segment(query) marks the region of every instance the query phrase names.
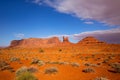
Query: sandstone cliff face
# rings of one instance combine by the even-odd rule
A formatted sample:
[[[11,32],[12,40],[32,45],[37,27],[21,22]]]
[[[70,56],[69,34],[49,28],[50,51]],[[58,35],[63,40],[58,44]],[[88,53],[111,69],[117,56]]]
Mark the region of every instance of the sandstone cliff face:
[[[103,44],[107,44],[104,42],[100,41],[97,39],[91,36],[89,36],[85,38],[78,42],[78,44],[85,45],[96,45]]]
[[[13,40],[10,45],[10,47],[50,47],[58,45],[61,43],[59,39],[60,38],[55,37],[51,37],[53,38],[33,38],[18,40]]]

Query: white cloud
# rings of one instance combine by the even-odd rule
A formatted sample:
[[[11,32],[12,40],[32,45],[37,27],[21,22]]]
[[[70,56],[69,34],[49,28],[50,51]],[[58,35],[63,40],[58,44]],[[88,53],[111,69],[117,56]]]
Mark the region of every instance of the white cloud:
[[[83,23],[87,24],[94,24],[94,22],[89,21],[87,21]]]
[[[105,41],[109,43],[120,43],[120,28],[115,28],[117,29],[104,30],[90,31],[82,32],[77,34],[63,35],[52,35],[47,37],[47,38],[52,37],[56,37],[63,38],[61,37],[66,36],[73,40],[75,40],[79,41],[84,38],[88,36],[92,36],[102,41]]]
[[[38,4],[40,4],[41,3],[49,5],[49,6],[54,8],[58,11],[62,13],[70,14],[75,16],[81,19],[86,20],[96,20],[101,22],[104,23],[111,25],[120,25],[120,0],[33,0]]]
[[[24,38],[24,34],[23,33],[14,34],[16,35],[14,36],[21,39]]]
[[[89,36],[93,36],[103,41],[105,41],[109,43],[120,43],[120,28],[117,28],[117,29],[103,30],[91,31],[83,32],[78,34],[74,34],[73,37],[74,39],[79,40],[83,39],[85,37]]]

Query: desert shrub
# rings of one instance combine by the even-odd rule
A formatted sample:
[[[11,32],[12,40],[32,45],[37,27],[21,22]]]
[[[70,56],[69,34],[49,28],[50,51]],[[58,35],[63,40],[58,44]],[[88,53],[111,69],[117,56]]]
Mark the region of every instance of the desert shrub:
[[[70,64],[74,67],[79,67],[80,66],[79,63],[72,63]]]
[[[9,70],[10,72],[14,72],[13,68],[7,63],[5,61],[1,61],[0,64],[0,69],[1,71],[5,70]]]
[[[105,59],[105,61],[104,59],[102,63],[108,63],[109,61],[109,59]]]
[[[98,77],[93,80],[110,80],[104,77]]]
[[[26,72],[28,72],[27,66],[26,68],[25,66],[20,68],[16,71],[16,76],[18,76]]]
[[[44,65],[46,63],[43,61],[39,60],[37,64],[40,66]]]
[[[113,59],[115,58],[111,55],[112,56],[108,56],[108,59]]]
[[[114,70],[113,72],[115,72],[115,73],[120,73],[120,63],[118,63],[116,62],[116,63],[112,63],[112,64],[110,64],[110,65]],[[112,71],[111,72],[112,72]]]
[[[90,58],[90,56],[86,56],[85,58],[86,60]]]
[[[51,62],[49,61],[45,63],[50,64],[57,64],[61,65],[66,64],[70,64],[67,62],[57,62],[59,61]]]
[[[69,62],[59,62],[60,66],[61,65],[69,64]]]
[[[97,65],[101,65],[100,61],[98,64],[97,62]]]
[[[91,68],[85,68],[87,69],[83,69],[82,72],[88,73],[95,72],[95,70]]]
[[[91,66],[91,63],[86,63],[83,65],[87,66]]]
[[[29,67],[27,70],[32,73],[39,71],[36,69],[38,68],[33,67]]]
[[[86,63],[83,65],[88,66],[97,67],[99,65],[90,63]]]
[[[40,66],[44,65],[46,63],[44,61],[37,59],[33,59],[31,63],[32,64],[36,64]]]
[[[63,49],[59,49],[59,52],[63,51],[61,50]]]
[[[57,61],[53,62],[50,62],[50,64],[59,64],[59,62]]]
[[[1,68],[8,65],[9,64],[4,61],[0,61],[0,68]]]
[[[36,64],[41,60],[37,59],[33,59],[31,63],[32,64]]]
[[[38,80],[32,73],[28,72],[25,72],[21,74],[22,75],[17,76],[15,80]]]
[[[44,51],[41,47],[39,50],[40,53],[43,53]]]
[[[13,57],[11,58],[10,59],[11,62],[16,61],[20,61],[20,58]]]
[[[55,67],[50,67],[52,68],[48,68],[45,70],[45,74],[53,74],[58,72],[58,69]]]
[[[22,68],[19,68],[16,72],[16,76],[15,80],[37,80],[37,79],[32,73],[36,71],[34,68],[20,67]]]
[[[95,56],[96,55],[92,54],[92,58],[95,58]]]

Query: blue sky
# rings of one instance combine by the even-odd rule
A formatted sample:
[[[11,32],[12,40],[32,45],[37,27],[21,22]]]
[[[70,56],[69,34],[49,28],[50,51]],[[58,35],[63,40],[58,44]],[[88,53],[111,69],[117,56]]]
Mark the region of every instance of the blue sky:
[[[74,7],[72,0],[64,0],[61,2],[62,0],[0,0],[0,46],[7,46],[9,45],[11,40],[18,39],[34,37],[40,38],[43,37],[57,36],[59,37],[63,35],[66,35],[70,37],[70,41],[75,42],[79,41],[81,39],[86,36],[94,36],[101,39],[106,40],[109,42],[116,42],[120,43],[120,39],[118,38],[120,33],[119,23],[118,20],[120,20],[119,18],[115,19],[116,22],[112,21],[112,22],[110,21],[114,18],[109,17],[110,19],[111,20],[107,20],[102,17],[102,14],[105,18],[106,16],[101,13],[98,19],[93,15],[98,15],[96,14],[92,14],[91,13],[90,10],[89,10],[84,11],[83,9],[82,13],[79,9],[79,8],[76,10],[72,7]],[[80,4],[78,4],[75,6],[77,7],[81,7]],[[104,34],[101,35],[101,33],[105,33],[106,36],[103,37]],[[86,14],[86,11],[87,11],[87,14],[90,14],[92,15],[83,15]],[[63,5],[67,3],[68,1],[69,5]],[[92,3],[86,2],[88,3],[85,3],[90,5]],[[94,13],[95,9],[91,9]],[[78,0],[75,1],[77,2],[79,3],[79,0]],[[82,6],[83,8],[84,9],[84,6]],[[114,34],[111,36],[109,35]],[[80,0],[81,1],[83,1],[84,0]],[[119,7],[120,9],[120,6],[118,6]],[[119,16],[120,16],[120,15],[116,15]],[[117,33],[117,36],[114,35],[116,35]],[[114,37],[115,39],[112,38]]]

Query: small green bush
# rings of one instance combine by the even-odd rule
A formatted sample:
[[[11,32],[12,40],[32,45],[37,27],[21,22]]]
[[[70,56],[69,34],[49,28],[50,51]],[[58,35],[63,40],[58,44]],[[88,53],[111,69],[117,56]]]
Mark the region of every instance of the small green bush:
[[[38,80],[32,73],[28,72],[25,72],[20,75],[16,77],[16,80]]]
[[[37,78],[31,73],[35,71],[35,69],[31,68],[33,69],[25,67],[22,67],[16,71],[16,76],[15,80],[37,80]]]
[[[18,76],[26,72],[28,72],[28,71],[27,67],[24,66],[20,68],[16,71],[16,76]]]

